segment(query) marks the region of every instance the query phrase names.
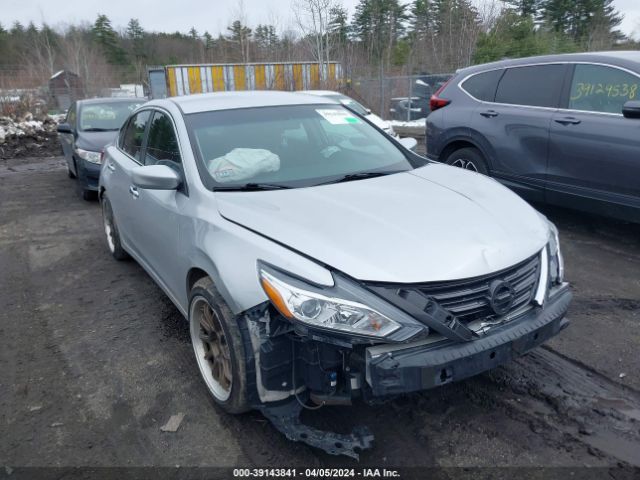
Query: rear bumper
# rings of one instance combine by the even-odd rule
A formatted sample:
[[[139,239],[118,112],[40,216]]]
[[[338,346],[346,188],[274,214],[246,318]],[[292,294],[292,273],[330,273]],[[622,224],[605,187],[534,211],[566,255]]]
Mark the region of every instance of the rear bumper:
[[[544,308],[535,308],[506,324],[491,329],[488,334],[470,342],[456,343],[445,341],[417,346],[371,347],[366,350],[366,379],[374,396],[383,396],[433,388],[453,381],[457,381],[483,372],[505,363],[529,351],[554,336],[570,324],[565,317],[572,295],[566,284],[555,289],[545,303]]]

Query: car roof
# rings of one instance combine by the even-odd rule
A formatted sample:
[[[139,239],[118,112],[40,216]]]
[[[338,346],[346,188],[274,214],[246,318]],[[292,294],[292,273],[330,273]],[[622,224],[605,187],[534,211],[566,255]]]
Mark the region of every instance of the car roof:
[[[507,59],[495,62],[472,66],[458,70],[458,74],[468,74],[488,70],[521,65],[544,63],[580,62],[603,63],[623,67],[640,72],[640,51],[608,51],[604,52],[588,52],[537,56],[514,59]]]
[[[169,101],[174,103],[186,114],[214,111],[260,107],[322,104],[338,104],[340,103],[327,98],[320,101],[317,96],[307,95],[292,92],[274,91],[232,91],[230,92],[220,92],[172,97],[168,99],[151,103],[160,105],[164,102]]]
[[[348,98],[347,96],[337,91],[323,90],[303,90],[297,92],[310,95],[326,97],[329,96],[340,96]]]
[[[78,101],[78,104],[84,105],[93,104],[116,103],[144,103],[148,100],[146,98],[134,97],[99,97],[97,98],[83,99]]]

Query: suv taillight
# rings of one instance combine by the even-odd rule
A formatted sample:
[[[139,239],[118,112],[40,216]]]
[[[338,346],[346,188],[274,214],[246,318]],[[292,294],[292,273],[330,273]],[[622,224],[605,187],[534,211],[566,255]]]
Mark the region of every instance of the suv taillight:
[[[452,77],[444,83],[430,98],[429,107],[430,105],[430,111],[434,111],[444,107],[451,103],[451,100],[439,97],[441,93],[451,81],[454,78]]]

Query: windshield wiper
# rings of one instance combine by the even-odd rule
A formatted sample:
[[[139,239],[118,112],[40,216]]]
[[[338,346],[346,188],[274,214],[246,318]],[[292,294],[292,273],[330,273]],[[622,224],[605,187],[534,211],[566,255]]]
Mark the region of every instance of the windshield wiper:
[[[87,132],[99,132],[112,131],[116,131],[120,129],[116,128],[103,128],[93,127],[95,128],[90,128],[82,129],[82,131]]]
[[[316,185],[322,185],[345,182],[364,179],[372,178],[405,172],[407,170],[401,170],[397,171],[371,172],[362,172],[347,174],[343,176],[336,179],[318,184]]]
[[[270,190],[285,189],[289,189],[294,188],[289,186],[280,184],[262,183],[248,183],[243,185],[214,187],[213,190],[216,191],[259,191]]]

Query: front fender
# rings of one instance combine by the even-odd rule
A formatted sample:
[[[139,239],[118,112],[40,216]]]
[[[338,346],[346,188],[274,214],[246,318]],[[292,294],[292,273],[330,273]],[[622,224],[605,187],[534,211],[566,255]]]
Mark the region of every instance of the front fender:
[[[240,313],[268,300],[260,285],[257,273],[257,261],[262,260],[316,284],[326,286],[332,286],[334,282],[330,271],[314,261],[284,246],[219,216],[219,220],[215,225],[200,219],[194,225],[194,247],[189,256],[191,268],[200,268],[209,274],[221,294],[234,314]]]

